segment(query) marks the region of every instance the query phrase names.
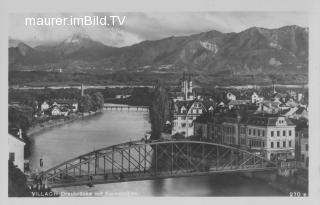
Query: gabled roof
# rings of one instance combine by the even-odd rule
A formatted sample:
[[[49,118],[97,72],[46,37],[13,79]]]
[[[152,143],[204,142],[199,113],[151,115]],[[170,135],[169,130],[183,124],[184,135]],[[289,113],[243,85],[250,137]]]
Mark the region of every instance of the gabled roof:
[[[9,134],[9,137],[11,137],[24,143],[25,143],[25,141],[19,137],[11,134]]]

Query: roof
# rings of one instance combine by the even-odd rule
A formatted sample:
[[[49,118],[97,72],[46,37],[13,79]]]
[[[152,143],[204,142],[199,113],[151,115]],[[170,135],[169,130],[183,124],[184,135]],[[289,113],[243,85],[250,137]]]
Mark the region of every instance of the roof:
[[[178,110],[174,110],[177,112],[180,112],[181,108],[184,106],[186,109],[188,111],[192,105],[195,101],[196,100],[188,101],[182,100],[184,101],[176,101],[175,104],[175,108],[176,106]]]
[[[230,101],[229,101],[228,105],[237,105],[246,104],[250,102],[250,100],[232,100]]]
[[[201,103],[206,107],[204,108],[209,109],[212,105],[212,107],[216,107],[214,106],[218,103],[214,100],[203,100]]]
[[[243,123],[250,125],[263,126],[275,126],[277,121],[279,117],[283,117],[276,114],[253,114],[255,115],[251,115],[243,119],[242,122]],[[294,125],[294,124],[290,119],[286,118],[285,119],[287,125]]]
[[[274,99],[277,98],[286,98],[287,96],[287,94],[279,93],[275,93],[270,97]]]
[[[297,111],[296,110],[295,114],[299,115],[303,113],[306,109],[302,107],[299,107]]]
[[[19,137],[11,134],[8,135],[11,136],[11,137],[24,143],[25,143],[25,141]]]

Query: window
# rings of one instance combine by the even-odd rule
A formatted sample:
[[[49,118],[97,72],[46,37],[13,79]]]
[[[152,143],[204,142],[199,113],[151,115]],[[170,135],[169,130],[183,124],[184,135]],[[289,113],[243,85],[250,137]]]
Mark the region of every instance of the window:
[[[10,154],[9,152],[9,161],[14,162],[15,160],[15,153],[11,152]]]
[[[255,128],[253,131],[253,135],[257,134],[256,133],[255,130],[256,132]]]
[[[265,147],[265,144],[263,140],[262,145],[262,147]]]
[[[279,138],[280,134],[280,131],[277,131],[277,135]]]
[[[271,142],[271,148],[274,148],[274,142]]]
[[[283,147],[286,147],[286,141],[283,141]]]
[[[260,136],[260,130],[258,130],[258,136]]]
[[[289,142],[289,147],[293,146],[292,145],[291,139]]]
[[[251,129],[249,129],[249,135],[251,135]]]
[[[286,132],[287,131],[283,130],[283,136],[286,136]]]
[[[305,148],[307,152],[308,150],[308,144],[305,144]]]
[[[277,142],[277,148],[280,148],[280,142]]]
[[[292,133],[290,129],[289,131],[289,135],[290,137]]]
[[[265,135],[265,131],[263,129],[262,134],[263,138]]]
[[[271,131],[271,137],[275,136],[274,135],[274,131]]]
[[[303,163],[305,158],[304,155],[305,154],[301,154],[301,160]]]

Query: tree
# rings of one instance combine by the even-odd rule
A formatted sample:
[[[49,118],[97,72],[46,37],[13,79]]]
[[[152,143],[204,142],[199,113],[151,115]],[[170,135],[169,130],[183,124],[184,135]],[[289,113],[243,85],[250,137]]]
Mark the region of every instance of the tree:
[[[152,139],[159,139],[160,136],[164,129],[166,121],[170,120],[170,107],[168,95],[164,87],[160,84],[156,87],[156,89],[153,95],[150,112],[151,123],[152,133]]]
[[[92,99],[92,110],[94,111],[101,110],[103,108],[104,104],[104,98],[102,94],[100,93],[102,92],[97,92],[93,94]]]
[[[20,128],[24,130],[26,130],[31,126],[33,117],[33,110],[31,107],[25,106],[17,107],[19,106],[10,106],[8,116],[9,114],[9,127],[12,128]]]
[[[91,96],[87,94],[83,96],[82,96],[79,101],[79,111],[83,113],[85,112],[89,112],[91,110],[93,102]]]

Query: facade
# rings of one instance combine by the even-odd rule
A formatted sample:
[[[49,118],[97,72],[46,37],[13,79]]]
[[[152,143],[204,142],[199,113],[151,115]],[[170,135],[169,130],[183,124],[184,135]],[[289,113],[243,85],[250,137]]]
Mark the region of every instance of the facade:
[[[52,107],[51,111],[51,115],[54,116],[62,115],[61,114],[61,113],[60,109],[56,106]]]
[[[18,137],[14,136],[10,134],[9,134],[8,138],[9,148],[9,156],[8,160],[13,162],[13,164],[17,166],[23,173],[24,170],[24,149],[25,143],[22,138],[21,133],[20,136]],[[21,132],[21,131],[19,132],[20,134]]]
[[[64,99],[60,100],[55,100],[53,104],[54,107],[55,105],[59,107],[60,108],[66,108],[73,111],[74,112],[78,111],[78,102],[75,100],[69,100]]]
[[[206,112],[206,109],[202,103],[202,102],[196,99],[197,100],[187,101],[176,101],[174,104],[173,114],[172,127],[172,135],[179,133],[180,134],[186,137],[189,137],[194,135],[194,125],[193,121],[199,116],[203,113]]]
[[[238,145],[239,143],[239,123],[241,119],[241,116],[237,113],[232,112],[228,112],[226,113],[219,113],[215,114],[209,122],[208,130],[208,138],[212,141],[216,143],[219,143],[231,145]]]
[[[194,133],[202,139],[217,143],[235,146],[251,151],[264,156],[272,160],[289,159],[293,159],[295,155],[295,126],[287,117],[268,114],[252,114],[244,112],[222,112],[212,115],[202,115],[195,120]]]
[[[46,102],[48,101],[44,101],[41,105],[41,111],[45,111],[49,109],[50,107],[50,105]]]
[[[232,93],[231,92],[227,92],[226,95],[226,99],[229,100],[236,100],[236,96]]]
[[[258,115],[252,115],[247,117],[241,122],[240,131],[240,146],[244,147],[251,150],[255,150],[269,159],[274,160],[292,158],[294,158],[295,154],[295,125],[287,118],[283,116],[270,115],[264,114],[260,114]]]
[[[209,141],[209,130],[208,130],[210,119],[208,114],[206,113],[196,118],[196,120],[194,120],[194,136],[199,138],[202,141]]]
[[[256,92],[252,92],[254,93],[251,95],[251,103],[259,103],[263,101],[263,97],[259,97],[259,96]]]
[[[184,74],[180,84],[180,88],[181,92],[173,99],[173,104],[171,112],[172,114],[172,130],[171,134],[173,135],[178,134],[182,135],[186,137],[194,136],[194,120],[199,116],[208,111],[208,109],[213,110],[214,108],[214,101],[206,101],[200,98],[196,98],[193,91],[193,87],[190,75],[187,78]]]
[[[309,149],[308,136],[308,127],[306,127],[296,131],[296,160],[298,161],[299,165],[299,167],[306,169],[308,169],[309,163],[309,157],[308,153]]]

